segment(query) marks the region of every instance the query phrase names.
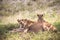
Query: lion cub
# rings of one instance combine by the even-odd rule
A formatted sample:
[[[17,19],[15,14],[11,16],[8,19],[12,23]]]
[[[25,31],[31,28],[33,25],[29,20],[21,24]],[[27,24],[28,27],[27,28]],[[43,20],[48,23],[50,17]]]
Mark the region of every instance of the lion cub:
[[[26,19],[22,19],[18,20],[20,19],[17,20],[20,26],[20,28],[24,28],[25,29],[24,32],[27,32],[30,26],[34,23],[36,22]]]
[[[44,30],[51,31],[55,31],[56,33],[57,29],[57,28],[43,19],[43,14],[37,14],[38,18],[38,22],[41,22],[43,26]]]

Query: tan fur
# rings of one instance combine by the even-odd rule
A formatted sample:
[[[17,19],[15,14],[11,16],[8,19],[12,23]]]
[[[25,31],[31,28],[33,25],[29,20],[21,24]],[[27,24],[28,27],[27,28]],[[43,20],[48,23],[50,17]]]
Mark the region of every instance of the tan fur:
[[[56,31],[58,30],[54,27],[56,26],[54,26],[43,19],[43,15],[39,15],[38,13],[37,17],[38,15],[38,22],[41,22],[43,26],[44,30],[51,31],[49,30]]]
[[[49,30],[53,31],[57,31],[57,30],[54,26],[43,19],[43,14],[39,15],[41,14],[37,14],[38,18],[37,22],[35,22],[30,20],[24,19],[18,20],[20,19],[17,20],[19,24],[21,24],[24,29],[25,29],[24,32],[26,32],[29,31],[27,32],[31,31],[36,33],[40,31],[40,30],[43,31],[51,31]]]
[[[41,30],[42,32],[44,30],[42,26],[42,23],[40,22],[34,22],[30,20],[24,19],[18,20],[20,19],[17,20],[19,24],[21,24],[24,29],[25,29],[24,32],[28,32],[26,31],[31,32],[35,32],[35,33]]]
[[[34,23],[34,21],[29,20],[25,19],[21,19],[20,21],[19,19],[17,20],[19,24],[23,24],[24,26],[22,27],[28,27]]]
[[[44,31],[42,24],[39,22],[35,22],[37,23],[34,23],[30,26],[28,31],[31,31],[36,33],[40,31]]]

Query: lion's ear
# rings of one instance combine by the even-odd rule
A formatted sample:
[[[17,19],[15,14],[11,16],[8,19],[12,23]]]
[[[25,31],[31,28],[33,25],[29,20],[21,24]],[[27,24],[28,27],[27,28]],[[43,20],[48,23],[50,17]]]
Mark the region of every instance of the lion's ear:
[[[43,14],[40,15],[43,17]]]
[[[39,14],[36,15],[39,16]]]
[[[18,22],[21,22],[19,21],[21,20],[17,19]]]
[[[43,14],[37,14],[38,18],[39,16],[43,17]]]

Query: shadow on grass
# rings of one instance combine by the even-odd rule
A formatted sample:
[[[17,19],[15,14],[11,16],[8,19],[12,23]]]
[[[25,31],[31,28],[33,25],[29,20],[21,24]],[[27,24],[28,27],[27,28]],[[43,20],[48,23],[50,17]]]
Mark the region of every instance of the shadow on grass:
[[[6,33],[7,33],[11,30],[19,27],[18,24],[11,24],[3,25],[5,24],[0,24],[0,40],[1,40],[5,39],[6,35]]]
[[[60,31],[60,22],[55,22],[54,24],[59,31]]]

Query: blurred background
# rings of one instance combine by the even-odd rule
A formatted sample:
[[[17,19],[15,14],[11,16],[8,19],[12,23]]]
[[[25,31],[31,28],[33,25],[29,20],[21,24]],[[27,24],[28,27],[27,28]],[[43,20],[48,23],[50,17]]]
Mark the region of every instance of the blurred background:
[[[17,19],[28,19],[33,21],[37,21],[38,17],[37,17],[37,14],[43,14],[44,15],[44,20],[45,20],[53,25],[56,26],[57,29],[60,31],[60,0],[0,0],[0,40],[5,40],[6,39],[6,40],[20,40],[21,39],[21,40],[26,40],[22,38],[19,38],[19,36],[18,36],[19,34],[16,34],[14,33],[14,34],[8,33],[8,31],[15,28],[18,28],[18,22],[17,22]],[[37,38],[38,37],[38,35],[35,35],[35,37],[30,39],[30,40],[36,40],[36,39],[40,40],[41,39],[41,40],[50,40],[50,39],[47,39],[47,38],[51,38],[51,40],[60,40],[60,38],[59,37],[60,37],[60,33],[59,34],[56,34],[56,35],[55,34],[53,35],[53,33],[51,33],[49,34],[49,33],[46,32],[47,33],[41,36],[41,35],[39,37],[42,37],[42,38]],[[46,36],[47,34],[48,36]],[[44,36],[43,38],[42,36]],[[9,36],[12,35],[12,36]],[[53,35],[53,38],[52,35]],[[50,34],[52,34],[50,35]],[[17,35],[17,37],[16,36]],[[11,38],[11,37],[13,37]],[[18,38],[16,39],[16,38]],[[7,33],[7,34],[6,34]],[[41,33],[42,34],[42,33]],[[28,34],[27,34],[28,35]],[[26,36],[26,35],[25,35]],[[45,36],[44,35],[45,35]],[[55,35],[55,36],[54,36]],[[59,36],[58,35],[59,35]],[[30,36],[29,37],[30,37]],[[45,37],[46,36],[46,37]],[[51,37],[52,37],[52,38]],[[55,37],[55,38],[54,37]],[[45,38],[45,39],[44,39]]]
[[[46,19],[48,18],[50,18],[48,19],[50,21],[52,20],[52,22],[56,21],[60,19],[60,16],[59,15],[60,15],[60,0],[0,0],[0,20],[3,21],[4,23],[8,23],[9,22],[10,23],[10,22],[13,22],[14,23],[16,22],[16,19],[18,19],[18,18],[21,19],[21,18],[27,18],[27,19],[31,19],[31,20],[33,19],[33,20],[37,20],[37,17],[36,14],[44,14],[45,15],[44,18],[46,18]],[[46,17],[47,17],[47,18]],[[3,19],[3,20],[2,19]],[[6,21],[7,20],[7,21]]]

